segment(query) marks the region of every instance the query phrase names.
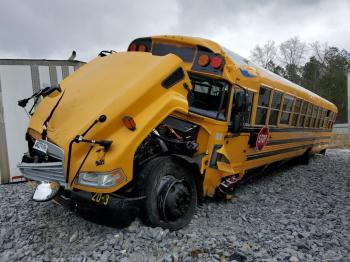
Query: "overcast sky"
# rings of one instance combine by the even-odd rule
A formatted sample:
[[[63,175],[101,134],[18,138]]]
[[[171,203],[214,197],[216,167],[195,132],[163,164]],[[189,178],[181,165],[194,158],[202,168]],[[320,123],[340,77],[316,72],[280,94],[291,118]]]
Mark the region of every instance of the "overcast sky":
[[[159,0],[155,1],[87,0],[61,0],[57,1],[41,0],[0,0],[0,58],[24,58],[67,59],[73,49],[77,51],[76,59],[88,61],[95,57],[100,50],[125,50],[131,40],[138,37],[163,34],[177,34],[204,37],[213,40],[243,56],[248,57],[256,44],[262,44],[269,40],[274,40],[277,44],[297,35],[302,41],[309,42],[317,41],[324,42],[350,51],[350,0],[292,0],[288,1],[278,0],[249,1],[219,0],[181,0],[173,1]]]

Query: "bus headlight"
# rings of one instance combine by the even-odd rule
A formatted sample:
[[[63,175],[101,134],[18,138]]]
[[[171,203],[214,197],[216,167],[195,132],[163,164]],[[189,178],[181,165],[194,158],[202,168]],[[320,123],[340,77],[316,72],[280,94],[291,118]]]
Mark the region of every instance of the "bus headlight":
[[[119,168],[110,172],[103,172],[99,173],[89,172],[80,172],[78,178],[77,183],[81,185],[92,187],[106,188],[113,187],[121,183],[127,179],[127,178],[122,169]]]

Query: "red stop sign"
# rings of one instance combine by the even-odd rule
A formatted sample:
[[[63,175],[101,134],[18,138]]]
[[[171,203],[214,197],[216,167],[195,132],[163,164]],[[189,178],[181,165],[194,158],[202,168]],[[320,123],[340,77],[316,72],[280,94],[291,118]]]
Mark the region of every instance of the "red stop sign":
[[[267,143],[269,135],[269,131],[268,127],[264,126],[259,132],[256,141],[256,149],[260,151],[260,150],[264,149],[263,148]]]

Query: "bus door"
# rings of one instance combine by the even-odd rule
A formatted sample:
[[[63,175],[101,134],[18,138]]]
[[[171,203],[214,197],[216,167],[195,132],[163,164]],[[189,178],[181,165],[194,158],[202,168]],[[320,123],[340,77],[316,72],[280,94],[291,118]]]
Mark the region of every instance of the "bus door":
[[[244,121],[247,101],[247,92],[243,89],[239,87],[233,87],[234,93],[232,98],[231,107],[231,114],[228,123],[228,128],[227,133],[225,137],[223,145],[218,151],[220,157],[218,158],[217,163],[218,169],[219,169],[225,172],[229,175],[241,173],[241,169],[240,171],[239,168],[245,160],[245,151],[247,146],[247,142],[249,139],[249,135],[242,134],[242,130],[244,125]]]

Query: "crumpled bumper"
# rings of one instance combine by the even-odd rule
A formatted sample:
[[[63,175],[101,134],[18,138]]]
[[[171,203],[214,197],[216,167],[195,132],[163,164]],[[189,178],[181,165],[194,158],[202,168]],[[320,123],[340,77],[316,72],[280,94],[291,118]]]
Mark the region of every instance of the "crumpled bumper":
[[[46,181],[50,182],[55,181],[59,182],[60,186],[67,188],[66,178],[64,174],[64,169],[63,162],[57,162],[37,163],[25,163],[23,162],[17,165],[24,177],[30,180],[38,181],[39,182]]]

